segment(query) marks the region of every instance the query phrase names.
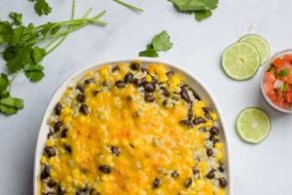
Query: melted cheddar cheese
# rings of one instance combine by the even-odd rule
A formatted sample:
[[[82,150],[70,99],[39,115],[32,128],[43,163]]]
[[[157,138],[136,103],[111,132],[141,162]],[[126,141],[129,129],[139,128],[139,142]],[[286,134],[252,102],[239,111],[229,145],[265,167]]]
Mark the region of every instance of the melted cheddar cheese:
[[[184,78],[180,74],[170,71],[163,64],[151,64],[144,68],[137,61],[131,64],[121,63],[116,66],[110,65],[105,65],[97,69],[86,73],[76,85],[68,88],[56,106],[48,122],[51,127],[41,161],[42,170],[40,174],[39,194],[103,194],[115,195],[178,194],[202,195],[225,194],[226,178],[224,171],[218,171],[224,167],[224,148],[219,138],[216,125],[217,115],[207,107],[206,103],[195,96],[191,88],[184,83]]]

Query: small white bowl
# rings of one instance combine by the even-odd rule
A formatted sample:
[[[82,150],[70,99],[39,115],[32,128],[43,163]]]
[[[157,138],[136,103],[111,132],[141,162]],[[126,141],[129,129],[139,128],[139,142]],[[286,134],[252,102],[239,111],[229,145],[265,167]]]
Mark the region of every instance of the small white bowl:
[[[273,103],[267,95],[264,88],[264,76],[265,72],[269,69],[274,59],[282,56],[289,53],[290,54],[292,54],[292,49],[286,49],[275,53],[275,54],[268,59],[264,66],[262,70],[261,79],[261,90],[264,98],[269,105],[276,110],[280,112],[288,114],[292,114],[292,108],[290,108],[286,109],[278,106]]]
[[[229,152],[228,147],[228,143],[226,135],[226,128],[224,124],[223,116],[219,108],[210,92],[206,88],[206,86],[189,71],[184,70],[177,64],[161,60],[149,58],[130,58],[124,59],[102,61],[84,68],[78,71],[65,80],[57,90],[51,100],[44,115],[41,125],[38,137],[37,142],[35,153],[34,167],[33,184],[33,194],[38,195],[38,188],[40,168],[40,160],[42,153],[44,147],[47,139],[47,135],[49,131],[49,127],[47,123],[47,120],[51,113],[55,105],[63,94],[67,87],[75,84],[82,76],[86,72],[97,68],[103,65],[108,64],[114,64],[122,62],[126,62],[128,63],[136,60],[141,61],[142,65],[146,65],[150,63],[158,63],[163,64],[171,69],[184,74],[188,84],[196,91],[201,98],[205,100],[210,107],[218,113],[219,117],[219,126],[221,130],[220,132],[220,136],[224,145],[226,160],[226,172],[228,180],[228,185],[226,189],[226,194],[231,195],[232,193],[232,180],[231,173]]]

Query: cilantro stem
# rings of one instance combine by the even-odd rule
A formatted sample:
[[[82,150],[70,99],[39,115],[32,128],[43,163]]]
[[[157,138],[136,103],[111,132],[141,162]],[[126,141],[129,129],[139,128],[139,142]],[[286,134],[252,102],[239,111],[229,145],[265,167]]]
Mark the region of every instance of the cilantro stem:
[[[15,73],[10,80],[9,89],[8,91],[11,91],[13,81],[15,80],[18,75],[18,73]]]
[[[135,6],[129,4],[121,0],[112,0],[124,6],[125,7],[137,12],[143,12],[144,10]]]
[[[49,50],[46,53],[48,54],[52,52],[54,50],[67,38],[68,34],[64,35],[59,41],[59,38],[56,38],[51,41],[46,47],[44,47],[45,49],[56,42],[57,41],[59,42]],[[74,20],[75,16],[76,8],[76,2],[77,1],[73,0],[72,5],[71,20],[71,21]],[[69,29],[72,27],[70,26],[67,28]]]
[[[31,42],[34,44],[38,42],[40,42],[48,39],[55,38],[62,36],[75,31],[87,25],[88,24],[93,23],[98,25],[105,26],[107,25],[107,23],[99,20],[98,19],[102,17],[105,13],[105,10],[94,17],[90,19],[80,19],[78,20],[83,20],[84,22],[80,24],[77,25],[73,22],[77,20],[69,21],[67,21],[68,23],[71,22],[72,25],[73,23],[75,27],[69,28],[71,29],[64,30],[55,34],[51,35],[49,35],[38,40],[34,42]]]
[[[58,39],[59,41],[59,37],[55,38],[53,41],[49,42],[45,47],[44,45],[44,49],[46,49],[56,42]],[[85,18],[91,13],[92,9],[93,8],[89,8],[86,12],[82,17],[83,18]],[[72,9],[72,13],[71,17],[73,21],[73,18],[75,18],[75,13],[74,14]],[[64,41],[60,40],[61,43],[56,43],[59,45]],[[75,12],[75,8],[74,7],[74,12]],[[65,39],[64,37],[61,39]],[[49,52],[51,52],[50,50]],[[67,34],[66,35],[67,37]]]

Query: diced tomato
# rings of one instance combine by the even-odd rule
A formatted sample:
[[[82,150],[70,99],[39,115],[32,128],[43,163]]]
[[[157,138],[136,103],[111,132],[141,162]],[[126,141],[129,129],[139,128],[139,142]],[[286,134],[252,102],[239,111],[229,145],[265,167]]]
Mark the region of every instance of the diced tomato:
[[[292,85],[292,74],[291,74],[286,77],[286,82]]]
[[[273,82],[267,82],[267,80],[264,84],[264,89],[267,94],[272,91],[274,90]]]
[[[286,63],[292,64],[292,54],[285,54],[283,58],[283,61]]]
[[[279,57],[275,59],[272,64],[277,68],[283,67],[286,63],[285,62],[283,59],[284,58]]]
[[[288,92],[286,95],[286,99],[289,104],[292,103],[292,92]]]
[[[274,74],[270,72],[265,72],[264,79],[265,77],[265,81],[270,82],[274,82],[276,79]]]
[[[275,101],[277,97],[277,96],[275,91],[271,91],[268,93],[267,94],[271,101]]]

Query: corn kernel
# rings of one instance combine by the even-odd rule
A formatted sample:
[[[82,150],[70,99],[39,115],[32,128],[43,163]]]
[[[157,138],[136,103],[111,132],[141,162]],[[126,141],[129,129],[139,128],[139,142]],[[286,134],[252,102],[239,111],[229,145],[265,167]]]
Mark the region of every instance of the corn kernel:
[[[152,77],[148,74],[146,76],[146,80],[147,82],[151,82],[152,81]]]

